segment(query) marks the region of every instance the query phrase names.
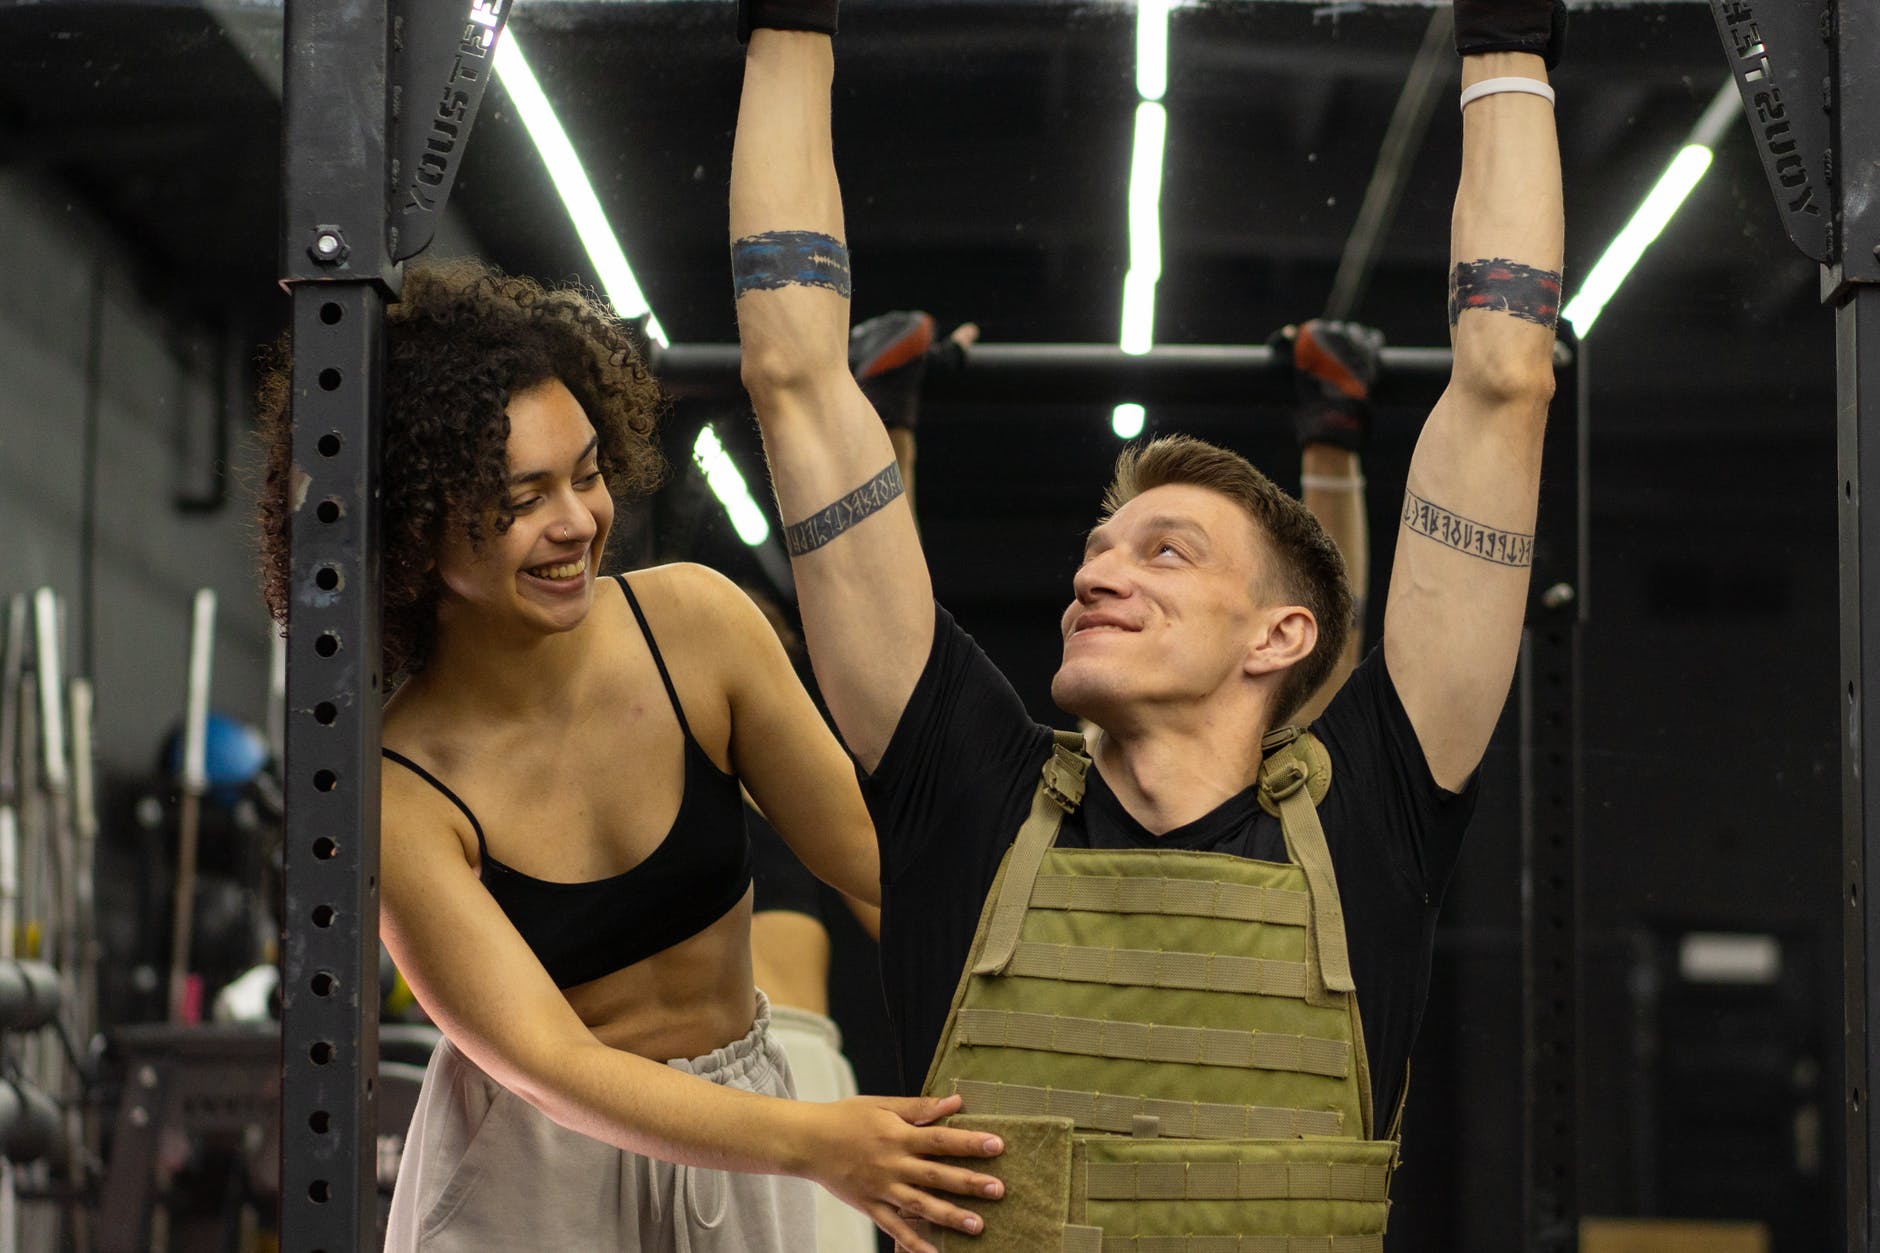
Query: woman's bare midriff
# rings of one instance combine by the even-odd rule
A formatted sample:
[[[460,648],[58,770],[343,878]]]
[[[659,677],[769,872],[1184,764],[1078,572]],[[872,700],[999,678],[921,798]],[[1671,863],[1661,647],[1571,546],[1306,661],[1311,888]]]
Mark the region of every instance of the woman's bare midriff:
[[[658,1061],[698,1057],[744,1037],[753,1024],[755,1003],[750,951],[751,896],[747,893],[743,900],[701,933],[621,970],[565,991],[569,1003],[601,1043]]]

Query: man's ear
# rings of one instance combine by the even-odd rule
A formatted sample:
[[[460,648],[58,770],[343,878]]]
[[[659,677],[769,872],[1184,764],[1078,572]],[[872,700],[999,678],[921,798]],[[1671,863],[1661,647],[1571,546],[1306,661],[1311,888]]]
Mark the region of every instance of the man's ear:
[[[1263,630],[1251,638],[1242,671],[1252,678],[1283,671],[1302,661],[1311,654],[1317,644],[1318,630],[1315,616],[1304,606],[1275,606],[1266,612]]]

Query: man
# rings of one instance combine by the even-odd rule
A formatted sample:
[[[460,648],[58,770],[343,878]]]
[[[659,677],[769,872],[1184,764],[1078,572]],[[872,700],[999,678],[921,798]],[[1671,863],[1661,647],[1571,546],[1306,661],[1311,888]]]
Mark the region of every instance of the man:
[[[1089,770],[1027,716],[1008,683],[937,606],[887,438],[846,368],[848,268],[828,123],[833,13],[800,0],[751,39],[733,163],[730,221],[746,382],[767,442],[817,679],[842,735],[864,771],[882,849],[884,977],[907,1071],[939,1049],[929,1086],[966,1094],[968,1111],[1059,1113],[1058,1095],[1084,1098],[1063,1121],[1080,1133],[1130,1131],[1154,1144],[1190,1081],[1231,1080],[1233,1098],[1185,1097],[1274,1152],[1286,1201],[1292,1148],[1328,1134],[1350,1138],[1351,1159],[1312,1167],[1331,1182],[1327,1212],[1362,1203],[1348,1248],[1377,1248],[1392,1155],[1377,1135],[1398,1103],[1423,1006],[1437,908],[1474,801],[1474,774],[1508,692],[1526,599],[1562,254],[1561,181],[1543,53],[1558,45],[1547,0],[1471,0],[1456,13],[1465,100],[1463,169],[1453,222],[1450,303],[1455,368],[1412,457],[1380,646],[1358,667],[1315,726],[1332,775],[1317,811],[1276,771],[1296,750],[1274,737],[1330,672],[1349,626],[1350,595],[1337,554],[1309,514],[1237,457],[1191,440],[1159,441],[1126,453],[1073,585],[1054,700],[1100,727]],[[1228,1031],[1114,1018],[1113,979],[1066,1013],[1073,976],[1051,982],[1052,1012],[1027,1012],[1013,953],[1035,943],[1040,900],[1091,869],[1077,850],[1113,851],[1103,890],[1138,896],[1120,877],[1160,884],[1162,918],[1208,913],[1188,901],[1210,866],[1236,898],[1285,900],[1285,917],[1227,925],[1263,978],[1274,935],[1300,950],[1274,963],[1300,1002],[1239,986],[1248,1003],[1319,1026]],[[1036,878],[1004,920],[986,895],[1029,812],[1050,830],[1005,875]],[[1143,1087],[1118,1116],[1111,1083],[1003,1078],[1039,1059]],[[1054,956],[1156,958],[1153,938],[1132,947],[1050,942]],[[1067,1248],[1103,1226],[1058,1207]],[[1018,1184],[987,1212],[987,1240],[1016,1212]],[[959,1206],[923,1197],[918,1216],[958,1228]],[[1117,1149],[1078,1138],[1076,1162]],[[1216,951],[1203,948],[1203,984],[1213,996]],[[1179,1162],[1249,1160],[1186,1149]],[[947,996],[966,960],[973,970],[949,1009]],[[1180,1080],[1158,1098],[1159,1062]],[[1008,1162],[1029,1160],[1007,1128]],[[1108,927],[1128,909],[1090,909]],[[1337,1195],[1349,1168],[1356,1196]]]

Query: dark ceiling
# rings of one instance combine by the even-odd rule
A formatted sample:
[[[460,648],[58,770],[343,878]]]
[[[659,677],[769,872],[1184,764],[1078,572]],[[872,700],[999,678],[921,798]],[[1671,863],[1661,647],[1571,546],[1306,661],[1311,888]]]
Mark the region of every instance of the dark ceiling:
[[[839,42],[835,122],[861,316],[907,305],[982,324],[988,342],[1115,341],[1127,251],[1125,199],[1133,110],[1134,6],[1123,3],[850,0]],[[278,3],[102,2],[0,5],[0,160],[74,187],[133,245],[153,296],[193,320],[239,319],[259,341],[282,323],[286,303],[274,284],[279,160]],[[1431,10],[1421,7],[1221,2],[1177,9],[1172,25],[1158,342],[1248,343],[1321,308]],[[1815,271],[1783,239],[1745,127],[1734,125],[1713,171],[1604,316],[1592,341],[1597,516],[1702,538],[1745,469],[1781,484],[1788,464],[1831,470],[1832,350],[1827,318],[1815,305]],[[725,194],[740,65],[727,3],[523,2],[513,19],[662,323],[676,342],[729,342],[734,333],[725,250]],[[1014,397],[1012,404],[935,405],[923,425],[920,508],[942,597],[993,618],[1055,604],[1115,446],[1104,407]],[[1574,9],[1569,58],[1556,76],[1568,198],[1568,294],[1649,187],[1727,73],[1707,5],[1683,3]],[[500,87],[487,98],[452,201],[460,222],[499,265],[549,278],[595,278]],[[1448,212],[1459,158],[1459,124],[1446,87],[1356,313],[1402,345],[1442,344]],[[1296,456],[1270,409],[1220,404],[1152,409],[1151,431],[1178,426],[1238,445],[1285,477]],[[759,576],[678,475],[659,513],[658,555],[698,557]],[[1404,411],[1378,439],[1374,481],[1406,454],[1415,413]],[[760,471],[746,423],[727,422],[728,438],[752,472]],[[674,416],[676,461],[702,412],[684,406]],[[1759,504],[1780,517],[1787,498],[1772,490]]]

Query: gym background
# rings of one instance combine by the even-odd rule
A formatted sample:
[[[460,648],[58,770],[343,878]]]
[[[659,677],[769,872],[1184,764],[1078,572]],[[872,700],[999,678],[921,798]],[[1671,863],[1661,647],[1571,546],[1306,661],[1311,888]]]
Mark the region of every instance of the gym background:
[[[1388,1246],[1396,1253],[1538,1248],[1529,1210],[1536,1137],[1566,1135],[1583,1250],[1826,1251],[1843,1231],[1834,342],[1813,266],[1786,241],[1739,107],[1714,145],[1714,163],[1584,335],[1586,540],[1577,667],[1534,707],[1577,715],[1577,908],[1561,919],[1580,1029],[1553,1049],[1572,1073],[1566,1128],[1526,1126],[1523,1090],[1537,1063],[1521,1017],[1538,990],[1522,964],[1521,725],[1512,712],[1489,755],[1480,811],[1444,911]],[[26,629],[12,660],[38,683],[40,606],[56,601],[58,680],[88,679],[95,694],[96,931],[65,930],[61,850],[83,850],[79,798],[47,781],[39,706],[12,703],[6,799],[23,825],[15,955],[97,960],[98,1009],[63,1008],[75,1066],[23,984],[5,1042],[11,1198],[0,1193],[0,1248],[268,1249],[279,1181],[266,1049],[204,1059],[187,1040],[134,1028],[165,1020],[185,756],[180,750],[198,589],[216,592],[191,953],[200,1018],[234,979],[277,958],[279,822],[272,768],[271,638],[252,575],[253,397],[257,351],[279,334],[280,6],[267,0],[53,0],[0,10],[0,590]],[[911,306],[982,326],[985,344],[1116,343],[1132,241],[1129,202],[1139,104],[1135,4],[853,0],[844,11],[834,117],[861,316]],[[1447,224],[1459,154],[1452,55],[1419,61],[1433,11],[1422,6],[1220,2],[1175,8],[1170,24],[1154,343],[1248,345],[1327,308],[1343,264],[1345,311],[1403,347],[1443,347]],[[919,515],[939,594],[1044,717],[1069,577],[1117,447],[1114,405],[1142,400],[1147,434],[1183,430],[1238,449],[1294,487],[1298,458],[1279,407],[1195,384],[1158,396],[1096,395],[1043,373],[929,398],[919,426]],[[665,337],[678,346],[734,343],[723,220],[740,62],[725,4],[528,0],[512,21]],[[1696,126],[1730,72],[1708,5],[1670,2],[1574,9],[1570,54],[1556,77],[1567,202],[1570,299]],[[669,484],[622,520],[614,566],[698,559],[787,601],[775,517],[747,404],[705,370],[664,422]],[[434,253],[473,253],[542,278],[609,282],[576,231],[506,81],[487,95]],[[1385,376],[1367,466],[1374,551],[1368,632],[1376,637],[1402,479],[1428,386]],[[743,543],[694,453],[708,423],[770,520],[763,546]],[[184,1091],[184,1073],[224,1077],[229,1099],[138,1103],[140,1088]],[[1440,89],[1395,123],[1421,65]],[[23,1084],[68,1104],[53,1128]],[[267,1015],[265,996],[223,998],[236,1016]]]

